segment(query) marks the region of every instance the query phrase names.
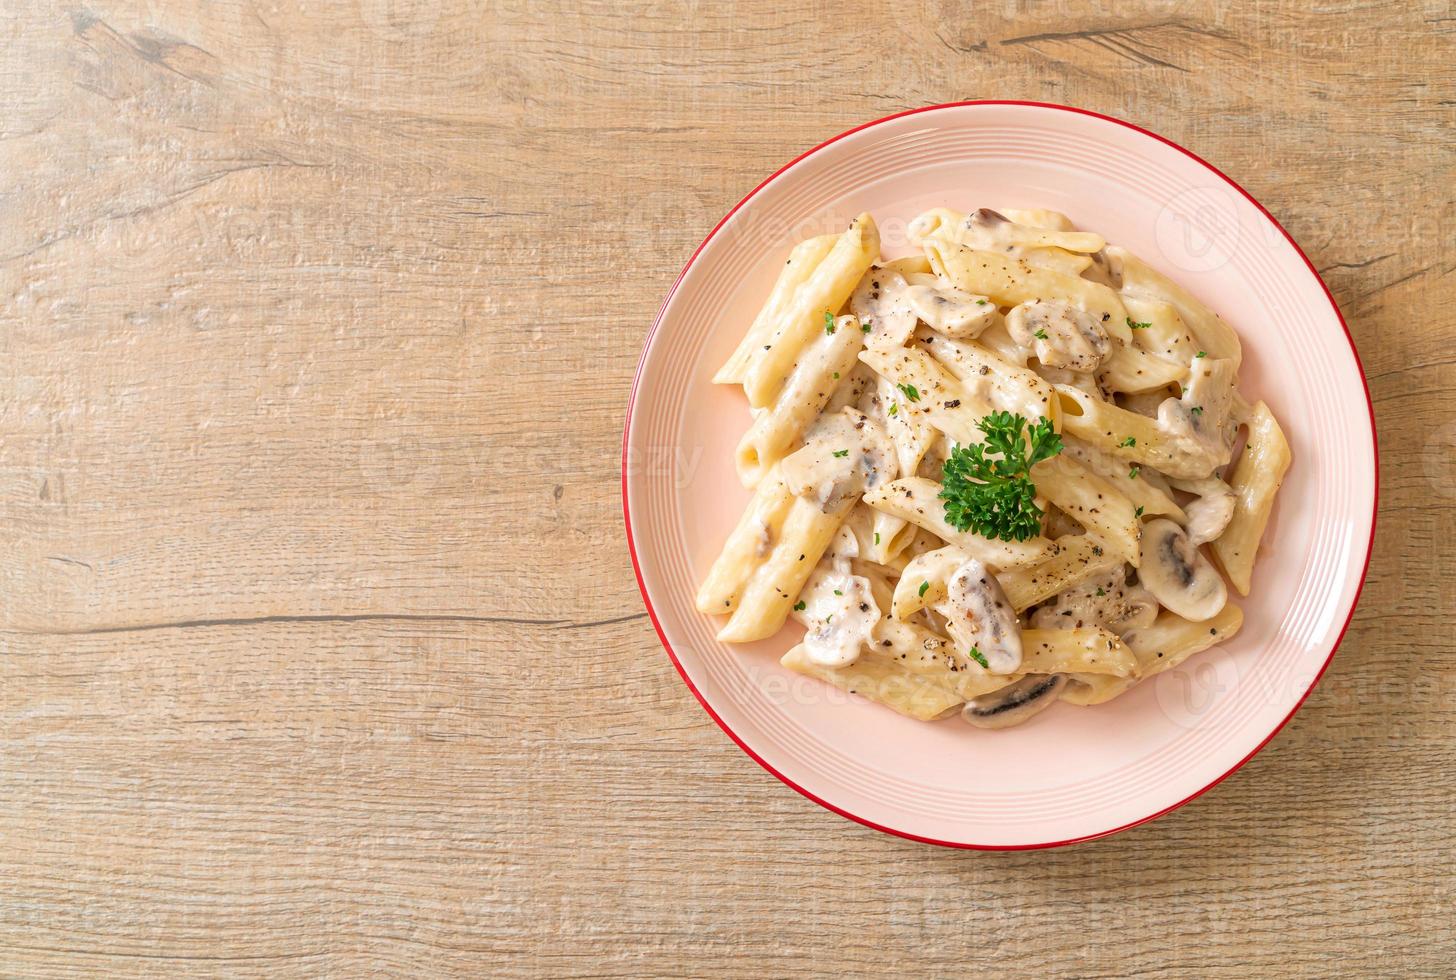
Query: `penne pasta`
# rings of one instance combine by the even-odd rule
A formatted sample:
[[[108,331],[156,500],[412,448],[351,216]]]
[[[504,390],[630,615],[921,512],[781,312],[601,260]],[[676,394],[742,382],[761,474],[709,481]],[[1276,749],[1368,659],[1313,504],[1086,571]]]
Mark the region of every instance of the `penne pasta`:
[[[777,396],[804,347],[819,334],[827,331],[826,317],[832,320],[846,302],[862,276],[878,256],[878,233],[872,217],[865,213],[855,219],[809,276],[795,291],[792,298],[776,318],[761,350],[754,354],[742,382],[751,407],[760,408],[769,406]]]
[[[805,632],[781,659],[782,667],[927,722],[956,712],[977,729],[1017,724],[1057,701],[1100,705],[1237,633],[1243,613],[1228,602],[1228,584],[1247,595],[1254,561],[1292,454],[1265,403],[1250,404],[1238,391],[1239,341],[1231,329],[1190,293],[1127,252],[1053,211],[936,208],[915,218],[906,230],[920,254],[884,261],[872,216],[861,214],[843,232],[811,238],[792,248],[760,312],[713,381],[742,384],[752,416],[734,457],[738,475],[754,493],[698,588],[698,610],[722,617],[717,638],[733,644],[769,639],[792,618]],[[1246,446],[1224,481],[1238,428],[1248,426]]]
[[[1272,511],[1274,500],[1292,460],[1289,444],[1267,405],[1261,401],[1253,405],[1245,448],[1228,481],[1235,495],[1234,513],[1226,529],[1211,545],[1214,556],[1240,595],[1248,595],[1251,583],[1253,564]]]
[[[955,544],[969,555],[996,569],[1024,567],[1044,559],[1051,552],[1051,542],[1042,536],[1021,542],[989,539],[974,533],[955,529],[945,518],[943,502],[939,499],[940,485],[922,477],[899,479],[867,492],[863,500],[872,507],[902,518],[930,532],[948,543]]]
[[[792,449],[820,413],[843,378],[847,378],[858,364],[857,355],[863,347],[862,333],[856,318],[845,316],[838,319],[836,332],[816,337],[806,348],[777,397],[773,406],[760,412],[739,444],[736,460],[739,476],[744,485],[751,488]]]
[[[786,310],[799,286],[806,281],[835,244],[838,236],[824,235],[808,239],[795,246],[781,271],[769,297],[735,351],[715,375],[713,381],[720,384],[742,384],[755,353],[761,350],[774,326]]]

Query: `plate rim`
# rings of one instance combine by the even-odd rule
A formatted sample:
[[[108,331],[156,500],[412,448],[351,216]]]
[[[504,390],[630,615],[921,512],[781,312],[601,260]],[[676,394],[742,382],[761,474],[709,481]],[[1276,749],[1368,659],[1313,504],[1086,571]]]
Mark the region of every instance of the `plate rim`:
[[[753,761],[794,791],[831,812],[873,830],[907,840],[960,850],[1015,851],[1055,848],[1105,838],[1153,821],[1190,803],[1233,775],[1269,744],[1298,712],[1329,668],[1353,620],[1368,574],[1374,548],[1380,491],[1380,456],[1375,413],[1367,376],[1352,334],[1328,284],[1291,234],[1254,196],[1216,166],[1178,143],[1134,123],[1093,110],[1056,103],[1025,100],[982,99],[939,103],[905,110],[867,121],[822,141],[792,158],[752,188],[717,222],[691,254],[667,292],[642,343],[624,415],[621,469],[622,514],[629,554],[638,588],[657,637],[683,682],[717,726]],[[869,820],[824,799],[793,781],[751,748],[712,707],[687,674],[667,638],[646,587],[632,530],[628,478],[628,464],[632,416],[647,354],[669,304],[690,268],[722,227],[769,183],[804,159],[855,133],[907,116],[967,106],[1016,106],[1055,110],[1091,117],[1138,132],[1186,155],[1243,196],[1281,233],[1320,285],[1344,333],[1362,383],[1370,424],[1373,476],[1370,529],[1363,563],[1347,615],[1322,665],[1286,715],[1257,746],[1227,770],[1187,797],[1141,818],[1107,829],[1068,839],[1033,843],[993,844],[942,840],[904,831]]]

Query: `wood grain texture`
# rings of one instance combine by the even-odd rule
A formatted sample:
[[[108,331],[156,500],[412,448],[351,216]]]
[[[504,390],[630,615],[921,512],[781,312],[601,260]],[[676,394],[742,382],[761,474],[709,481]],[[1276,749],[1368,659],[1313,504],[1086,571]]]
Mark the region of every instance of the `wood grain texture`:
[[[7,975],[497,975],[555,977],[841,975],[1211,976],[1448,975],[1455,955],[1456,730],[1456,403],[1455,15],[1449,2],[1033,2],[860,4],[535,2],[86,0],[83,8],[17,0],[0,9],[0,970]],[[763,176],[809,144],[893,110],[972,96],[1066,101],[1142,123],[1195,150],[1238,179],[1288,227],[1328,278],[1358,339],[1376,403],[1383,456],[1381,532],[1361,609],[1329,674],[1298,717],[1254,762],[1193,805],[1117,838],[1058,852],[952,853],[875,834],[811,805],[762,772],[719,733],[672,672],[641,609],[619,525],[618,452],[627,386],[658,300],[705,231]]]

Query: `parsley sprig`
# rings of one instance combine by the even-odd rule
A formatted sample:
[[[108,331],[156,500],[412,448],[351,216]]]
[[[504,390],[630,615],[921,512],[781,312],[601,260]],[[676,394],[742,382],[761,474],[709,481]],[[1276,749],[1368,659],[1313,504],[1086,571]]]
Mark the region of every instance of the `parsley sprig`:
[[[1023,541],[1040,534],[1042,511],[1035,503],[1036,488],[1029,475],[1032,466],[1061,452],[1063,443],[1048,418],[1029,425],[1024,417],[1005,411],[992,413],[977,423],[986,440],[980,445],[956,446],[943,466],[943,486],[939,497],[945,504],[946,520],[960,531],[971,531],[993,539]]]

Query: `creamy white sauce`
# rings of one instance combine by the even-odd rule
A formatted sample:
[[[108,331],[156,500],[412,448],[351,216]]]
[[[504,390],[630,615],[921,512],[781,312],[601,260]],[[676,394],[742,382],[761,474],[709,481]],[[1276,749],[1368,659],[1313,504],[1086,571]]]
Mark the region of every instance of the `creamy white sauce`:
[[[937,608],[945,620],[945,624],[960,653],[971,658],[971,650],[977,650],[987,660],[987,668],[995,673],[1011,674],[1020,667],[1022,656],[1021,638],[1015,611],[995,577],[983,562],[972,558],[960,566],[947,581],[947,597]]]
[[[804,649],[810,660],[827,667],[842,667],[854,662],[865,645],[872,640],[874,630],[881,617],[869,580],[852,572],[850,560],[858,555],[858,539],[842,527],[831,547],[799,595],[806,607],[794,614],[806,627]]]
[[[1094,372],[1112,352],[1112,344],[1107,332],[1094,316],[1062,300],[1023,303],[1010,311],[1006,319],[1008,332],[1018,344],[1033,351],[1038,359],[1048,367],[1080,372]]]
[[[894,447],[882,428],[855,408],[845,408],[839,413],[821,416],[806,434],[806,444],[781,462],[780,471],[791,493],[810,500],[828,513],[894,476],[896,465]]]
[[[850,309],[863,325],[870,328],[865,337],[866,346],[876,349],[891,349],[903,346],[916,326],[917,316],[909,301],[909,284],[900,273],[881,267],[873,267],[862,278],[850,300]]]
[[[936,284],[913,284],[908,286],[905,293],[906,301],[918,319],[936,331],[956,339],[974,339],[998,319],[998,309],[987,297],[970,294],[951,285],[937,282]]]

